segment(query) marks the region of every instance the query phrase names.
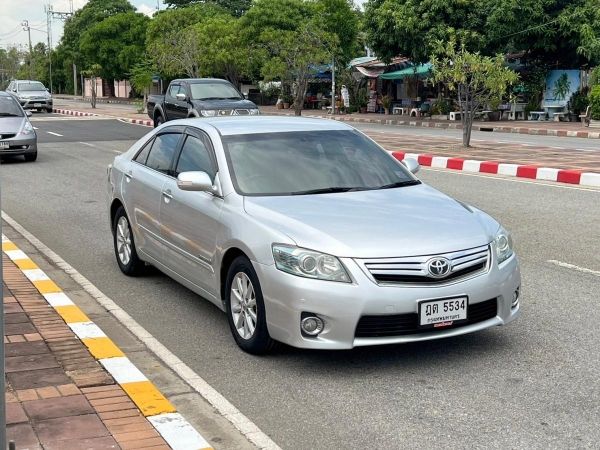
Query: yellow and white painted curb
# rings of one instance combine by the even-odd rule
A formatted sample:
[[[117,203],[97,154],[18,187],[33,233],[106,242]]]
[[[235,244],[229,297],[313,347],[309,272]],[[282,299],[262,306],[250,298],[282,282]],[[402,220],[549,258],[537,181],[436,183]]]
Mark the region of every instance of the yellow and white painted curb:
[[[2,235],[2,250],[32,283],[49,304],[63,319],[90,352],[115,380],[137,406],[142,414],[149,420],[163,438],[174,450],[212,449],[208,443],[162,394],[156,387],[125,355],[109,337],[94,323],[86,315],[34,262],[9,239]]]

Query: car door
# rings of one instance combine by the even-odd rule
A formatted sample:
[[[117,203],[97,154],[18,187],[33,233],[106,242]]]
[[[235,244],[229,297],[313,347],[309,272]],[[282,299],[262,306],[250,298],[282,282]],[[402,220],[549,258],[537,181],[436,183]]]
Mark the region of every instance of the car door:
[[[176,179],[172,178],[165,183],[160,215],[162,224],[163,236],[167,246],[166,261],[171,269],[209,294],[215,296],[217,295],[215,274],[213,270],[216,248],[217,235],[221,227],[220,221],[223,199],[206,192],[193,192],[180,190],[177,186]],[[174,175],[189,171],[203,171],[209,174],[213,182],[218,170],[210,138],[198,129],[187,129],[180,152],[175,163]]]
[[[172,120],[184,118],[187,118],[188,114],[188,104],[187,100],[178,100],[177,97],[178,94],[183,94],[187,97],[185,85],[181,84],[171,85],[168,94],[168,99],[166,98],[165,104],[167,105],[168,111],[167,112],[168,120]]]
[[[146,144],[130,163],[124,174],[122,192],[127,212],[134,229],[134,236],[136,240],[136,249],[141,253],[160,262],[165,251],[161,236],[160,209],[163,189],[165,183],[172,174],[172,165],[179,146],[183,131],[183,127],[168,127]]]

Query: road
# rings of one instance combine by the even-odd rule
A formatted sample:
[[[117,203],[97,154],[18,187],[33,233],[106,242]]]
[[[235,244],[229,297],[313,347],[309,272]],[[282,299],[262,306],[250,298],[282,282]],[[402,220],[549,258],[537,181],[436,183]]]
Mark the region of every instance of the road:
[[[423,170],[418,176],[438,189],[489,212],[512,231],[522,265],[523,283],[522,318],[509,326],[447,340],[407,345],[364,348],[341,352],[317,352],[284,348],[267,357],[255,357],[242,353],[232,341],[224,313],[156,271],[138,280],[121,275],[114,260],[105,202],[105,168],[117,152],[123,151],[149,129],[112,120],[58,120],[48,116],[36,116],[34,120],[41,141],[38,162],[7,161],[0,168],[3,210],[71,264],[244,413],[283,448],[392,448],[593,448],[600,440],[600,384],[597,379],[600,373],[600,310],[596,301],[600,292],[600,191],[445,171]],[[556,265],[553,260],[596,272],[588,272]]]

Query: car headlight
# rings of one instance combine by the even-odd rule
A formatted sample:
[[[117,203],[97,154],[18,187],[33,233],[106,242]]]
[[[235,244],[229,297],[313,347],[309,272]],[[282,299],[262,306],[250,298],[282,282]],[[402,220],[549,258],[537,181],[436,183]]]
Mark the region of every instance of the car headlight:
[[[26,122],[22,129],[20,133],[22,135],[29,135],[34,133],[34,129],[30,122]]]
[[[215,110],[200,110],[200,114],[205,117],[213,117],[217,115],[217,111]]]
[[[253,108],[255,109],[249,109],[250,116],[251,115],[259,115],[260,113],[258,108]]]
[[[351,280],[340,260],[334,256],[298,247],[274,244],[272,248],[274,258],[277,269],[295,275],[308,278],[349,283]]]
[[[498,233],[494,240],[498,265],[505,261],[513,255],[513,244],[511,235],[505,229],[501,228]]]

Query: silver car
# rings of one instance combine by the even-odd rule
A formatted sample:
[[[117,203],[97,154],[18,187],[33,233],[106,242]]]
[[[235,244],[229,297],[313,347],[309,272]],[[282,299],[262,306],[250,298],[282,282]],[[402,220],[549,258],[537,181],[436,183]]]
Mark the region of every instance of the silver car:
[[[39,111],[45,110],[50,114],[53,110],[53,101],[52,96],[46,87],[41,82],[32,80],[12,80],[7,88],[7,92],[13,95],[19,102],[24,109],[35,109]]]
[[[243,350],[253,353],[267,352],[277,341],[298,347],[317,349],[348,349],[358,346],[411,342],[454,336],[509,323],[519,315],[520,271],[509,233],[495,220],[476,208],[457,201],[423,183],[412,174],[419,167],[414,159],[401,163],[358,130],[336,121],[275,117],[230,117],[178,120],[158,127],[118,157],[108,169],[108,195],[116,261],[125,275],[139,274],[149,263],[226,311],[234,339]]]
[[[12,156],[23,155],[26,161],[35,161],[37,158],[37,136],[34,128],[28,119],[32,112],[23,110],[19,103],[10,95],[4,92],[0,92],[0,156]]]

